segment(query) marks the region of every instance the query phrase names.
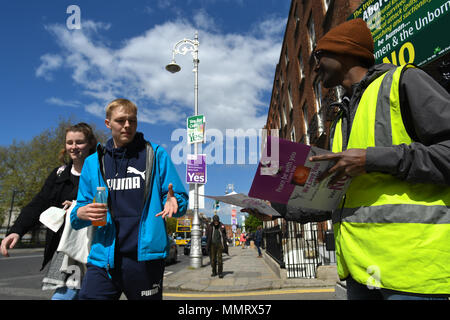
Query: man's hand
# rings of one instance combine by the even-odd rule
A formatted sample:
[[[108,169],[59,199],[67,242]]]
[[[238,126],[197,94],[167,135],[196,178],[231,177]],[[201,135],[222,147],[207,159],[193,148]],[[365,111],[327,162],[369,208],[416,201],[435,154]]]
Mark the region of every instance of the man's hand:
[[[349,149],[342,152],[315,156],[309,158],[310,161],[316,161],[333,160],[337,161],[335,165],[326,172],[319,178],[319,182],[325,179],[330,175],[335,174],[335,176],[330,180],[329,185],[332,185],[346,176],[354,177],[360,175],[365,174],[366,153],[366,149]]]
[[[3,256],[8,257],[9,257],[8,249],[13,249],[20,238],[19,234],[15,233],[11,233],[11,234],[4,238],[2,242],[1,243],[1,252]]]
[[[83,220],[87,220],[92,222],[99,221],[105,221],[106,219],[107,209],[107,205],[102,203],[91,203],[87,205],[82,207],[80,207],[77,211],[77,215],[79,219]]]
[[[168,192],[165,205],[164,206],[164,210],[157,214],[155,215],[158,216],[162,216],[163,220],[167,215],[170,219],[174,213],[175,214],[176,214],[178,210],[178,203],[176,198],[174,194],[173,187],[172,183],[170,183],[168,187]]]

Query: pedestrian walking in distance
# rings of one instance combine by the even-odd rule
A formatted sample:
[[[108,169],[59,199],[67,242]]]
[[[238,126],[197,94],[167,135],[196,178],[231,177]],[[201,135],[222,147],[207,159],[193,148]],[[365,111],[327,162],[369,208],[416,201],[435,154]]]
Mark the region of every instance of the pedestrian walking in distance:
[[[240,244],[243,250],[244,248],[245,250],[245,244],[246,240],[245,233],[241,233],[240,238]]]
[[[258,225],[257,230],[255,233],[255,238],[254,243],[255,241],[255,245],[257,248],[258,254],[258,258],[262,258],[261,246],[262,244],[262,227]]]
[[[215,277],[218,273],[219,278],[223,278],[223,263],[222,254],[223,252],[228,254],[228,246],[226,234],[225,230],[225,226],[221,223],[218,215],[214,215],[212,223],[208,226],[207,233],[207,249],[209,253],[212,271],[211,277]]]

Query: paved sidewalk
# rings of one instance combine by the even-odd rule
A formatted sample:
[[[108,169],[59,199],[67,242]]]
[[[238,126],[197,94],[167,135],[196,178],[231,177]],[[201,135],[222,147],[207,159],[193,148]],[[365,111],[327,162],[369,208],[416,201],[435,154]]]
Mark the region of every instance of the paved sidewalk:
[[[209,261],[209,257],[203,257],[203,267],[196,269],[189,267],[168,275],[164,279],[164,288],[165,292],[193,291],[204,292],[245,292],[259,290],[273,290],[299,288],[332,288],[336,287],[337,275],[335,267],[327,268],[321,272],[319,278],[313,279],[286,279],[286,277],[278,275],[273,266],[273,260],[263,252],[263,258],[257,258],[257,250],[254,248],[229,247],[229,255],[223,254],[224,268],[224,276],[221,280],[218,276],[211,278],[211,269]]]

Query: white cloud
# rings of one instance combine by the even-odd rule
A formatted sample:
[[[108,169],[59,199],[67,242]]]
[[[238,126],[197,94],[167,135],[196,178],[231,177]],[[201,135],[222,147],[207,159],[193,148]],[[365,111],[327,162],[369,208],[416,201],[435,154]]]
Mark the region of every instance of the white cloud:
[[[57,55],[50,54],[46,54],[42,56],[41,57],[41,65],[37,68],[36,73],[35,73],[37,77],[42,77],[47,80],[49,81],[53,79],[51,72],[59,68],[62,64],[63,60],[61,56]]]
[[[226,128],[260,128],[265,124],[268,101],[263,101],[263,94],[270,95],[275,67],[278,62],[285,23],[285,19],[272,19],[262,22],[244,34],[221,34],[217,32],[213,19],[203,10],[195,16],[194,23],[184,20],[156,25],[142,34],[125,40],[120,48],[111,48],[102,37],[101,31],[110,29],[112,25],[83,20],[82,30],[69,30],[62,25],[53,25],[47,27],[61,48],[59,55],[46,54],[41,57],[42,62],[35,75],[51,77],[51,71],[56,70],[63,65],[71,71],[73,81],[82,88],[83,94],[92,99],[93,103],[84,108],[89,112],[103,117],[104,105],[111,100],[118,97],[126,97],[136,102],[139,108],[140,121],[163,124],[176,122],[181,127],[185,127],[185,117],[193,114],[194,96],[194,81],[192,56],[189,52],[186,56],[177,55],[176,60],[182,68],[181,72],[172,75],[163,68],[171,61],[173,44],[184,38],[193,38],[196,29],[199,29],[199,112],[205,114],[208,128],[216,128],[225,131]],[[163,0],[160,5],[167,4]]]
[[[82,106],[80,105],[82,104],[78,101],[70,100],[71,101],[66,101],[62,99],[56,97],[52,97],[47,99],[46,98],[46,103],[48,103],[54,105],[65,107],[74,107],[74,108]]]
[[[273,16],[261,21],[260,23],[254,25],[251,31],[253,33],[259,33],[263,34],[267,37],[271,37],[279,35],[283,35],[285,31],[287,19]]]
[[[198,30],[199,29],[214,31],[218,31],[218,29],[212,17],[211,17],[207,14],[205,10],[200,10],[193,16],[195,26]]]
[[[172,6],[172,1],[170,0],[158,0],[157,3],[158,8],[163,9],[167,8],[171,6]]]
[[[60,98],[55,97],[51,97],[45,100],[46,103],[58,106],[65,107],[79,108],[84,106],[84,109],[87,112],[93,115],[102,118],[106,117],[105,116],[105,106],[103,106],[98,103],[91,103],[87,105],[85,105],[85,107],[82,102],[75,100],[67,100],[67,101]]]
[[[85,106],[85,111],[101,118],[105,118],[105,106],[103,106],[97,103],[92,103]]]

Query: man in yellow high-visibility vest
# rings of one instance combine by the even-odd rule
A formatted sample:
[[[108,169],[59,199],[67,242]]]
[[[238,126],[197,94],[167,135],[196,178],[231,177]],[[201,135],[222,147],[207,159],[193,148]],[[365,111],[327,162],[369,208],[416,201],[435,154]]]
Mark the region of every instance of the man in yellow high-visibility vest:
[[[390,64],[374,65],[374,45],[370,30],[361,18],[345,22],[332,29],[318,41],[314,54],[316,65],[315,69],[325,88],[330,88],[340,85],[345,89],[345,94],[339,115],[331,129],[331,154],[312,157],[310,161],[335,160],[336,164],[328,172],[333,183],[345,176],[354,177],[340,208],[332,214],[336,246],[338,276],[347,283],[348,299],[400,299],[445,298],[450,296],[450,94],[422,70],[411,65],[398,67]]]

